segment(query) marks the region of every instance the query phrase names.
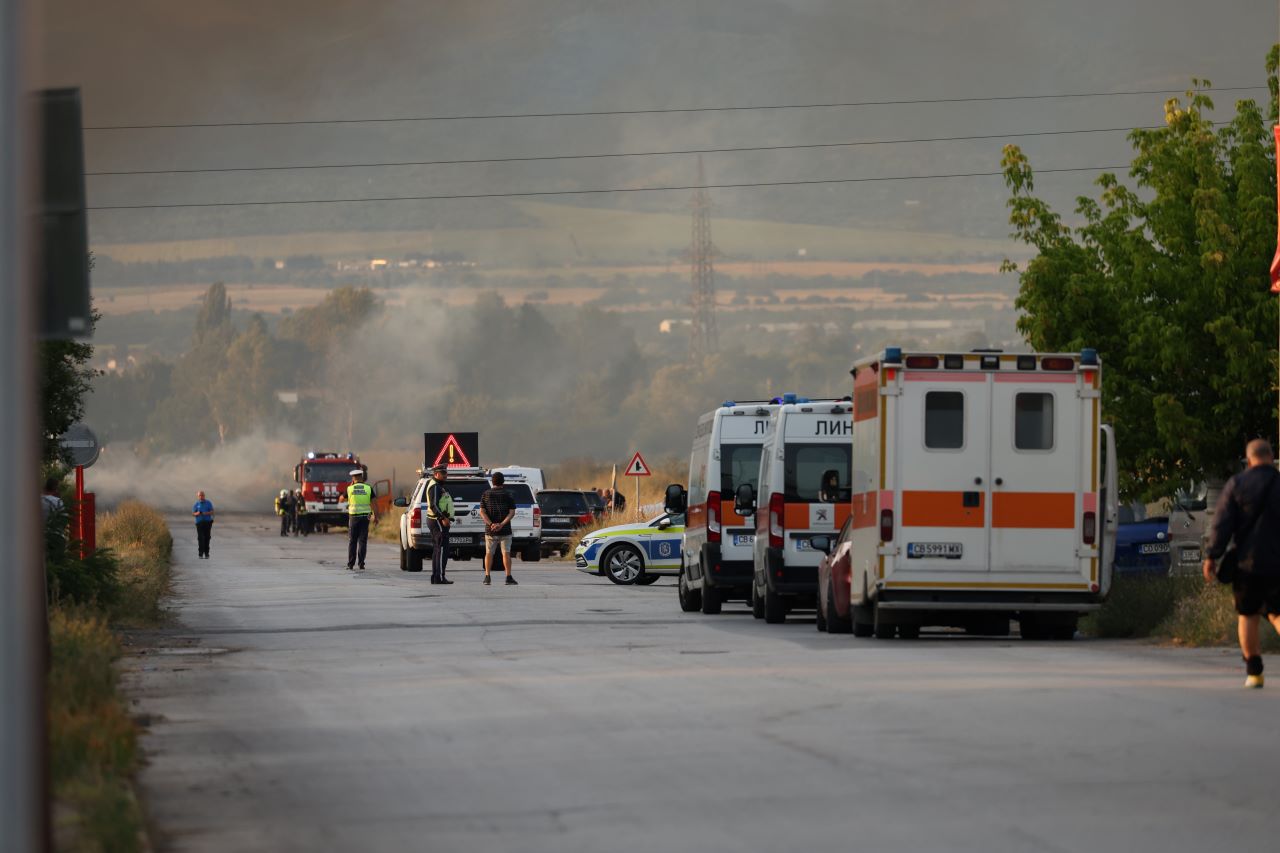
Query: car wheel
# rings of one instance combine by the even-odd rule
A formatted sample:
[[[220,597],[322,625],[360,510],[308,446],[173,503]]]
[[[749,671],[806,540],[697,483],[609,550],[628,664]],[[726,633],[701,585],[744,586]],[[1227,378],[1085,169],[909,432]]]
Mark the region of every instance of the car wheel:
[[[423,553],[415,547],[407,550],[407,571],[412,572],[421,572],[423,568]]]
[[[644,574],[635,580],[635,585],[648,586],[654,584],[660,579],[660,575]]]
[[[787,610],[785,600],[766,585],[763,596],[763,616],[766,623],[773,624],[784,623]]]
[[[829,578],[827,590],[827,603],[825,609],[825,616],[826,630],[831,633],[840,634],[850,633],[852,629],[852,614],[841,618],[836,609],[833,580]],[[824,609],[820,607],[818,612],[822,613]]]
[[[860,605],[850,605],[853,636],[864,638],[874,636],[874,612],[871,608]]]
[[[699,610],[701,606],[701,592],[697,590],[693,590],[688,587],[685,573],[682,567],[677,583],[679,604],[683,612],[695,612]]]
[[[755,619],[764,619],[764,603],[762,597],[757,591],[754,579],[753,577],[749,591],[749,602],[752,614]]]
[[[638,549],[628,544],[620,544],[609,549],[602,557],[601,564],[607,577],[616,584],[623,585],[632,585],[643,575],[643,558]]]
[[[898,635],[900,639],[909,640],[915,640],[919,638],[920,634],[920,625],[898,625]]]
[[[826,616],[820,598],[816,610],[815,627],[818,632],[827,632],[828,628]]]
[[[408,551],[402,546],[400,549],[400,571],[408,571]]]

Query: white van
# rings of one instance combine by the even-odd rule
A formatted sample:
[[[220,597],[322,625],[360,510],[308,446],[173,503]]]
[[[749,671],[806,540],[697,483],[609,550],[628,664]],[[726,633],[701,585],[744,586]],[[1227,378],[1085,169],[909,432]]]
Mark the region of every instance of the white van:
[[[718,614],[724,601],[735,598],[748,599],[753,565],[754,523],[734,510],[734,493],[743,484],[755,486],[759,471],[761,449],[771,429],[772,417],[780,402],[772,401],[727,402],[697,419],[690,461],[687,492],[676,484],[668,489],[667,511],[687,513],[678,592],[681,610]]]
[[[518,466],[504,466],[489,469],[490,476],[494,473],[502,473],[507,484],[524,483],[529,486],[534,495],[546,489],[544,474],[542,468]]]
[[[758,487],[740,486],[735,496],[735,510],[742,515],[754,515],[756,532],[753,548],[752,613],[770,623],[781,623],[789,610],[816,604],[818,565],[824,553],[812,547],[811,540],[816,535],[831,536],[844,522],[850,511],[852,404],[847,397],[843,400],[799,400],[778,406],[761,453]]]
[[[922,625],[947,625],[1007,632],[1010,619],[1019,620],[1023,637],[1068,639],[1074,635],[1078,615],[1099,608],[1110,589],[1118,508],[1114,436],[1101,421],[1101,366],[1095,350],[1071,354],[1033,354],[912,352],[891,348],[853,365],[853,471],[851,517],[836,541],[816,543],[833,554],[830,567],[833,583],[847,586],[851,613],[836,613],[860,635],[914,637]]]

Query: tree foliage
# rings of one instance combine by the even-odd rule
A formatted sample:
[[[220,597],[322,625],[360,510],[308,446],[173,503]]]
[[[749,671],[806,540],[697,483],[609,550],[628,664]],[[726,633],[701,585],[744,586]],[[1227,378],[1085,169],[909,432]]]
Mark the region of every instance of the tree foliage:
[[[1078,197],[1075,211],[1082,223],[1073,227],[1035,195],[1032,164],[1016,146],[1005,147],[1002,166],[1012,197],[1008,203],[1014,237],[1035,249],[1036,255],[1022,267],[1006,262],[1020,276],[1019,329],[1036,351],[1074,351],[1094,346],[1103,358],[1104,416],[1116,425],[1124,491],[1150,499],[1167,494],[1188,478],[1219,477],[1230,472],[1249,438],[1276,434],[1276,298],[1269,294],[1268,267],[1276,246],[1276,166],[1271,134],[1256,103],[1240,100],[1231,120],[1218,128],[1209,116],[1208,81],[1195,81],[1185,97],[1166,102],[1164,127],[1129,134],[1135,153],[1129,173],[1133,189],[1109,172],[1097,178],[1098,198]],[[1267,67],[1275,91],[1275,51]]]

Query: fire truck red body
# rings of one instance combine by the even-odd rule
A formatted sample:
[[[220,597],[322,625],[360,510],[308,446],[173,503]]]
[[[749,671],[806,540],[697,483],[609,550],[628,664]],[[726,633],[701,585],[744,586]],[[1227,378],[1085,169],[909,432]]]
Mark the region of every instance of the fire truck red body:
[[[351,471],[357,469],[364,470],[367,478],[369,468],[353,453],[341,453],[325,451],[309,451],[295,468],[295,481],[300,484],[306,507],[306,513],[310,524],[334,524],[343,526],[347,524],[346,489],[352,483]]]

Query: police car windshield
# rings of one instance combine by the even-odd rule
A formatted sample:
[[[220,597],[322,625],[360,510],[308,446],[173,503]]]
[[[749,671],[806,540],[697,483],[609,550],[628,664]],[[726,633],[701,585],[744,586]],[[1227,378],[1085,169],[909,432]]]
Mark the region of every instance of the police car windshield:
[[[785,454],[785,500],[832,503],[849,500],[851,476],[851,447],[847,444],[787,444]]]
[[[537,501],[544,514],[565,514],[580,515],[589,512],[585,496],[579,491],[560,491],[554,492],[542,491],[537,494]]]
[[[759,470],[762,445],[756,444],[723,444],[721,448],[721,492],[723,496],[730,496],[735,494],[739,486],[745,483],[751,485],[754,490],[758,487]]]
[[[483,493],[491,487],[487,481],[467,480],[469,481],[446,481],[444,487],[455,502],[478,503]],[[533,496],[527,484],[506,484],[505,488],[512,496],[518,505],[530,505],[534,503]]]
[[[340,463],[326,463],[312,462],[304,464],[304,478],[309,481],[321,481],[336,482],[347,481],[351,479],[349,472],[353,469],[353,464],[348,461]]]

